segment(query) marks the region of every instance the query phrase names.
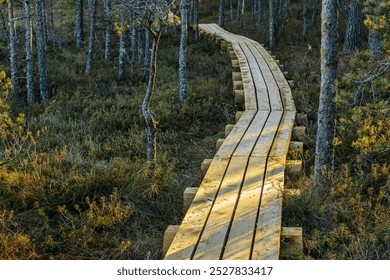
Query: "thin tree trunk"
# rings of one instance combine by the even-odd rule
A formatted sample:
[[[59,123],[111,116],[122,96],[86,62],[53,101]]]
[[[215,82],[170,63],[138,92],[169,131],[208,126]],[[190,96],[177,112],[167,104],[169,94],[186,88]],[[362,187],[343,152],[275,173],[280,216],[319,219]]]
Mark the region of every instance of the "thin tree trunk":
[[[47,80],[46,57],[46,46],[44,30],[44,19],[42,13],[43,13],[42,0],[35,0],[36,20],[36,32],[37,52],[39,77],[40,91],[40,96],[41,100],[45,102],[49,99],[47,87]]]
[[[307,22],[307,9],[306,0],[301,0],[302,7],[303,19],[303,24],[302,22],[303,28],[303,38],[306,43],[307,40],[307,27],[308,29]]]
[[[350,3],[348,16],[348,20],[345,38],[344,46],[343,51],[353,51],[360,47],[362,42],[363,20],[364,20],[363,7],[357,0],[351,0]]]
[[[194,15],[195,31],[195,40],[198,41],[199,37],[199,5],[198,1],[200,0],[194,0]]]
[[[104,4],[105,12],[105,54],[104,58],[105,60],[109,60],[111,55],[111,50],[112,30],[111,19],[110,21],[112,7],[111,4],[111,0],[105,0]]]
[[[54,17],[53,4],[53,0],[50,0],[49,4],[50,6],[50,32],[51,34],[53,47],[55,48],[56,44],[55,30],[54,21]]]
[[[64,3],[60,2],[59,12],[60,20],[60,28],[59,32],[58,47],[59,50],[62,50],[63,34],[63,4]]]
[[[121,27],[119,42],[119,60],[118,71],[119,79],[122,80],[124,79],[125,75],[125,65],[126,51],[125,34],[126,36],[125,28],[126,30],[125,26],[124,11],[121,11],[120,27]],[[122,4],[124,3],[124,0],[121,0]]]
[[[150,36],[151,36],[149,31],[150,30],[146,29],[145,34],[145,52],[144,65],[143,80],[146,81],[149,79],[149,75],[150,55]]]
[[[8,3],[8,7],[9,29],[9,38],[10,56],[11,74],[12,88],[12,92],[14,93],[18,92],[19,88],[18,75],[19,71],[18,70],[18,61],[17,63],[18,57],[16,39],[16,37],[14,25],[15,20],[14,17],[14,5],[13,7],[14,2],[13,0],[9,0]]]
[[[157,146],[156,141],[157,123],[154,119],[153,115],[150,110],[151,99],[153,95],[156,81],[157,59],[157,53],[158,47],[161,31],[158,31],[158,33],[153,32],[153,37],[151,53],[150,62],[150,68],[148,84],[147,89],[142,105],[142,112],[146,123],[147,131],[147,160],[149,176],[154,169],[156,165],[156,161],[157,157],[156,148]]]
[[[317,23],[317,8],[318,0],[312,0],[312,26],[315,27]]]
[[[34,68],[33,64],[32,41],[32,35],[30,5],[30,1],[28,0],[24,0],[24,6],[26,22],[25,27],[25,40],[26,62],[26,79],[27,97],[27,101],[28,105],[30,105],[34,104],[35,100],[34,86],[33,79],[33,72]]]
[[[276,45],[276,20],[275,7],[275,0],[269,0],[269,16],[270,14],[269,21],[269,48],[272,50]]]
[[[319,105],[317,128],[315,162],[314,177],[313,192],[316,196],[321,193],[329,193],[331,185],[334,155],[334,147],[333,142],[334,138],[336,103],[335,105],[336,84],[338,59],[337,40],[337,0],[324,0],[322,3],[322,25],[321,29],[322,33],[321,56],[321,87]]]
[[[370,58],[370,61],[374,61],[381,57],[382,51],[382,49],[381,34],[374,29],[370,27],[369,31],[368,46]],[[374,16],[373,20],[373,24],[375,25],[379,24],[378,16]]]
[[[83,43],[84,37],[84,19],[83,21],[84,13],[84,5],[83,0],[77,0],[76,3],[76,33],[76,48],[80,48],[82,41]]]
[[[131,57],[130,74],[132,79],[135,80],[136,78],[137,70],[136,72],[137,54],[137,36],[136,23],[133,15],[131,22],[131,31],[130,35],[131,47]]]
[[[258,20],[257,18],[259,29],[261,25],[261,23],[263,23],[264,17],[263,19],[264,11],[264,3],[263,1],[265,0],[257,0],[258,2]]]
[[[43,24],[44,30],[45,44],[45,48],[47,51],[48,39],[49,41],[48,32],[48,21],[47,12],[47,8],[46,1],[48,0],[42,0],[42,7],[43,11],[42,12]]]
[[[92,0],[92,6],[90,12],[90,28],[89,43],[87,59],[86,68],[86,73],[91,73],[92,71],[94,54],[95,36],[96,23],[97,7],[97,0]]]
[[[230,20],[233,21],[233,0],[229,0],[229,4],[230,14]]]
[[[242,25],[242,18],[243,4],[243,0],[238,0],[237,5],[237,20],[240,24],[241,27]]]
[[[179,100],[182,104],[186,98],[187,92],[187,72],[186,68],[187,52],[187,0],[181,0],[181,37],[180,41],[179,60]]]
[[[225,0],[220,0],[219,7],[219,26],[224,27],[225,17]]]

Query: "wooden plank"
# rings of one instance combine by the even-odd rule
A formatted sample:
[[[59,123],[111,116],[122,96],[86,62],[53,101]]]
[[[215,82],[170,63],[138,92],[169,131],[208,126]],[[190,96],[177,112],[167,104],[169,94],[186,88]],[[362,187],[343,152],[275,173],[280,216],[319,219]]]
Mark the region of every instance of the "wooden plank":
[[[210,211],[228,165],[229,161],[228,159],[214,159],[209,168],[189,209],[184,217],[177,234],[176,234],[166,255],[165,259],[174,259],[181,260],[190,259],[192,255]]]
[[[263,129],[270,114],[268,111],[258,111],[252,122],[239,143],[236,150],[233,155],[234,156],[244,156],[248,157],[251,153]]]
[[[283,111],[271,111],[270,115],[269,116],[261,134],[256,144],[251,156],[266,157],[267,157],[271,148],[273,144],[274,139],[276,135],[278,127],[283,115]]]
[[[177,225],[169,225],[167,229],[166,229],[164,233],[163,244],[163,256],[165,256],[168,250],[168,249],[171,244],[173,239],[177,232],[179,228],[179,226]]]
[[[188,210],[195,196],[198,189],[197,187],[188,187],[184,190],[183,195],[183,213],[185,214]]]
[[[235,213],[228,239],[224,250],[223,259],[232,259],[236,260],[240,259],[247,260],[251,258],[251,250],[255,226],[257,219],[257,214],[261,196],[263,184],[266,162],[266,158],[262,157],[251,157],[248,166],[240,196]]]
[[[303,241],[302,228],[300,227],[283,227],[282,230],[282,235],[281,248],[280,257],[283,259],[295,260],[299,260],[303,259]]]
[[[228,232],[229,226],[235,207],[246,169],[248,158],[232,158],[216,198],[200,240],[199,242],[193,259],[199,260],[200,259],[207,260],[220,259],[225,239]]]
[[[251,51],[246,43],[241,43],[240,45],[247,59],[247,62],[250,70],[255,91],[256,92],[257,104],[259,110],[270,110],[270,103],[268,93],[268,89],[261,70],[257,62],[256,58]]]
[[[285,159],[287,155],[288,152],[291,139],[292,132],[295,120],[295,112],[284,112],[281,123],[280,124],[269,156],[270,158],[274,158]]]
[[[261,199],[254,242],[252,255],[251,259],[260,260],[275,260],[279,259],[281,230],[283,181],[281,181],[284,176],[284,165],[276,162],[268,162],[267,167],[266,176]]]
[[[226,138],[225,140],[216,154],[215,157],[220,158],[230,158],[231,156],[234,152],[241,139],[248,128],[250,124],[256,113],[256,111],[250,110],[245,110],[243,114],[239,120],[235,125],[232,130]]]
[[[272,60],[274,62],[272,58],[273,57],[263,57],[261,53],[259,51],[254,44],[252,44],[249,46],[254,55],[256,56],[257,62],[262,72],[267,85],[270,103],[271,109],[274,110],[283,110],[283,105],[278,85],[276,81],[273,73],[271,68],[269,66],[269,60]]]

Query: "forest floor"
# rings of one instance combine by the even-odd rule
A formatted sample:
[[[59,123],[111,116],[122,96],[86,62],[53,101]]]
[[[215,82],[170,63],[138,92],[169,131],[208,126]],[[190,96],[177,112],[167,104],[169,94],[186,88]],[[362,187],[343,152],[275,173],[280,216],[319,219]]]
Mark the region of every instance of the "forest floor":
[[[26,112],[26,126],[34,136],[17,159],[11,163],[0,167],[0,259],[161,259],[163,234],[168,224],[179,224],[182,217],[182,191],[187,187],[199,186],[200,180],[200,164],[204,158],[213,158],[216,140],[223,137],[224,125],[233,121],[235,108],[232,92],[230,60],[213,43],[204,41],[194,42],[192,32],[189,35],[188,70],[188,98],[182,106],[178,101],[178,58],[179,32],[163,34],[159,51],[156,95],[152,99],[152,110],[158,122],[158,168],[150,179],[146,173],[146,131],[141,112],[141,104],[146,87],[145,83],[132,81],[128,72],[124,81],[117,79],[117,60],[103,61],[103,32],[98,33],[96,60],[92,76],[85,75],[86,44],[79,51],[74,48],[72,19],[64,22],[65,39],[62,52],[49,47],[48,54],[49,87],[52,98],[47,104],[39,104],[26,109],[24,102],[25,91],[9,99],[16,111]],[[341,55],[339,76],[336,160],[336,171],[331,197],[314,200],[310,193],[320,81],[320,33],[310,28],[307,42],[300,36],[301,21],[299,9],[293,9],[292,18],[279,29],[279,45],[273,52],[285,67],[296,86],[293,92],[298,111],[308,114],[303,156],[304,170],[300,177],[287,178],[287,185],[303,189],[301,196],[284,201],[283,222],[285,226],[302,226],[304,230],[304,251],[306,259],[390,259],[389,165],[390,113],[388,109],[389,76],[382,77],[369,88],[377,92],[375,103],[368,93],[359,106],[351,105],[358,86],[353,81],[367,73],[367,51]],[[266,43],[266,25],[258,31],[248,20],[242,28],[226,20],[227,29]],[[202,11],[201,22],[216,22],[215,6]],[[8,65],[6,45],[0,45],[0,65]]]

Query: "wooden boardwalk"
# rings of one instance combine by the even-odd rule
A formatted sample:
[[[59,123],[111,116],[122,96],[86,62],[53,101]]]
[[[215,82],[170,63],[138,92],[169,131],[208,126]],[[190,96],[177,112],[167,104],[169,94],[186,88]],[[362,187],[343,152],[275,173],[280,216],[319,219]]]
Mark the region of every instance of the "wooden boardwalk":
[[[195,196],[174,236],[164,259],[279,259],[282,230],[281,222],[282,212],[282,193],[284,189],[284,178],[286,166],[286,159],[289,149],[296,113],[290,87],[274,58],[257,42],[248,38],[230,33],[215,24],[200,24],[199,28],[202,35],[210,36],[227,51],[232,59],[234,92],[238,97],[244,95],[245,110],[227,135],[211,162],[201,184],[197,190]]]

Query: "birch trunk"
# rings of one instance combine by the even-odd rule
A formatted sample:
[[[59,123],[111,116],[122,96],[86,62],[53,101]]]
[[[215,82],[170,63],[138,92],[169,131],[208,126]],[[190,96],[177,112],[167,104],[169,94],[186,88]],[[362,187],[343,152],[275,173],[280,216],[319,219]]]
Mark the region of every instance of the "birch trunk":
[[[38,67],[39,75],[40,93],[40,97],[42,101],[47,101],[49,97],[47,87],[47,80],[46,57],[46,46],[44,30],[44,21],[42,13],[43,13],[42,0],[35,0],[36,20],[36,35],[37,49]]]
[[[26,63],[26,77],[27,99],[27,104],[30,105],[34,104],[35,100],[34,86],[33,79],[33,72],[34,68],[33,64],[32,41],[32,33],[31,22],[30,1],[28,0],[24,0],[25,22],[25,41]]]
[[[149,60],[151,55],[150,52],[150,35],[151,37],[149,30],[146,29],[145,36],[145,50],[144,65],[143,80],[146,81],[149,79],[149,70],[150,60]]]
[[[179,100],[181,103],[185,100],[187,93],[187,72],[186,68],[187,52],[187,0],[181,0],[181,37],[180,41],[179,60]]]
[[[83,43],[84,37],[84,19],[83,21],[84,13],[84,5],[83,0],[77,0],[76,3],[76,33],[76,48],[80,48],[82,41]]]
[[[335,116],[336,106],[335,101],[338,58],[337,41],[338,34],[337,33],[337,0],[324,0],[322,3],[322,21],[321,30],[322,34],[321,55],[321,84],[317,128],[315,160],[313,194],[317,195],[321,193],[329,193],[331,185],[333,167],[334,153],[334,145],[333,145],[335,125]]]
[[[153,32],[153,37],[151,53],[150,60],[150,69],[147,89],[142,105],[142,112],[146,123],[147,131],[147,161],[149,176],[152,170],[153,171],[156,165],[156,157],[157,159],[156,148],[157,146],[156,141],[157,123],[154,118],[150,110],[151,99],[153,95],[155,87],[156,80],[157,60],[157,53],[158,47],[161,31],[157,33]]]
[[[131,26],[130,38],[131,44],[131,57],[130,74],[132,79],[135,80],[136,78],[136,72],[137,52],[137,37],[136,22],[134,18],[134,15],[132,15]]]
[[[124,79],[125,73],[125,61],[126,55],[125,36],[126,32],[122,31],[120,35],[119,42],[119,60],[118,71],[119,79],[122,80]],[[124,24],[124,20],[122,18],[121,22],[121,26],[122,28]]]
[[[92,71],[94,54],[95,36],[96,23],[97,7],[97,0],[92,0],[92,4],[90,12],[90,28],[89,43],[87,59],[86,68],[86,73],[91,73]]]
[[[14,13],[14,5],[13,7],[14,2],[13,0],[9,0],[8,3],[8,7],[9,29],[9,38],[10,58],[11,74],[12,88],[12,92],[14,93],[18,92],[19,88],[18,75],[18,61],[17,63],[18,55],[17,50],[16,37],[14,25],[15,24]]]

